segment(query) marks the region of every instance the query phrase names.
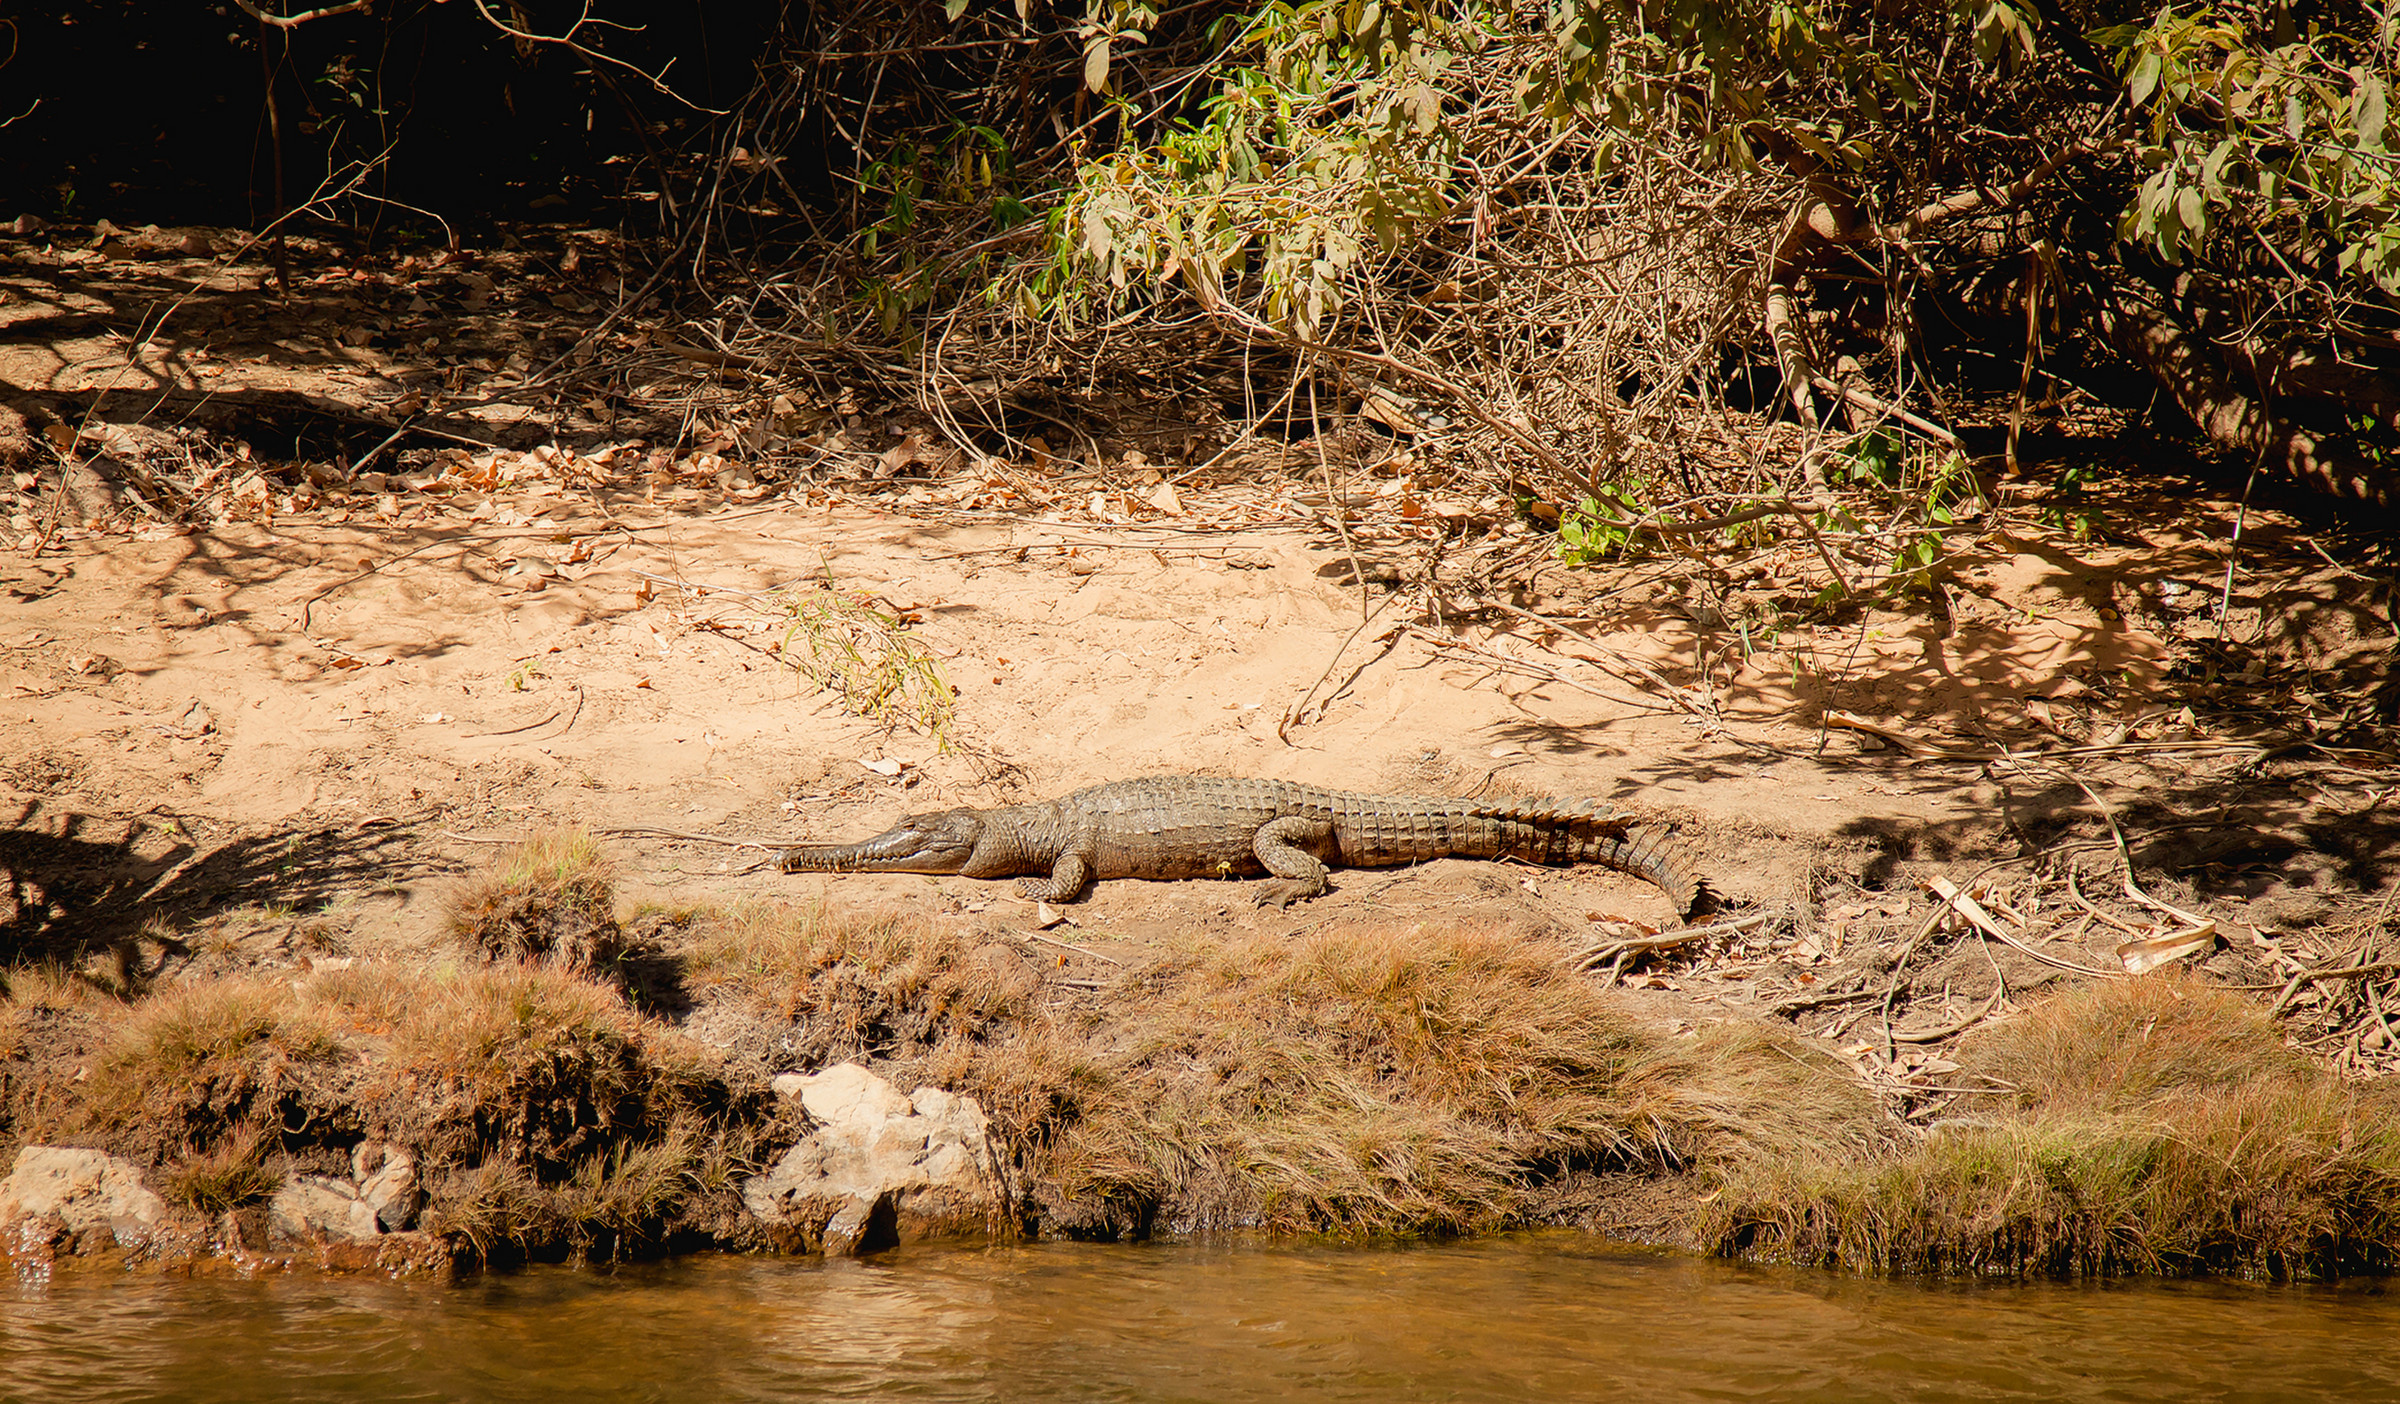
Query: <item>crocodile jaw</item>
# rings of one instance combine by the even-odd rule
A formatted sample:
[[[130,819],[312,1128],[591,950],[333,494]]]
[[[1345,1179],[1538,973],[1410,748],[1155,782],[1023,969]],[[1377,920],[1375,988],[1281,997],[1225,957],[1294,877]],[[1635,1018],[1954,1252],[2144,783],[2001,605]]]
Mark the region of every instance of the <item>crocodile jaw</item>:
[[[884,833],[854,844],[799,847],[783,850],[777,862],[784,872],[809,871],[836,872],[860,871],[943,875],[959,873],[970,861],[982,829],[982,816],[974,811],[961,809],[905,817]]]

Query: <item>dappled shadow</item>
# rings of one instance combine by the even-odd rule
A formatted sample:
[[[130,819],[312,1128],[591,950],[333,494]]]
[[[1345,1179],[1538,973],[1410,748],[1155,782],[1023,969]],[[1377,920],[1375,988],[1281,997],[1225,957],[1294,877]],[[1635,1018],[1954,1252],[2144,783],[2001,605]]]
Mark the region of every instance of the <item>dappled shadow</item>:
[[[601,315],[595,307],[571,311],[469,267],[409,267],[398,276],[361,268],[340,251],[305,238],[291,242],[289,285],[278,284],[262,248],[230,260],[214,250],[239,244],[241,233],[209,230],[144,231],[97,240],[64,230],[28,238],[0,237],[0,288],[13,294],[0,350],[0,400],[79,422],[88,414],[137,416],[155,423],[200,425],[242,435],[267,458],[324,458],[358,453],[402,422],[385,409],[413,392],[444,393],[467,411],[425,416],[420,395],[409,442],[435,447],[464,438],[518,447],[594,434],[606,427],[570,405],[494,418],[471,407],[493,400],[488,385],[463,398],[460,360],[564,351]],[[542,291],[560,284],[563,274],[544,272]],[[438,345],[449,368],[425,353]]]
[[[2044,759],[2029,755],[2025,768],[1918,760],[1899,752],[1817,755],[1813,744],[1739,745],[1717,735],[1713,754],[1635,747],[1623,751],[1622,772],[1597,797],[1638,809],[1658,807],[1657,795],[1758,780],[1757,760],[1780,760],[1772,790],[1746,818],[1768,835],[1744,834],[1744,844],[1821,842],[1823,871],[1869,891],[1905,886],[1931,866],[1968,869],[2068,848],[2115,845],[2107,814],[2083,786],[2098,791],[2122,832],[2137,880],[2194,897],[2238,903],[2279,894],[2329,901],[2384,892],[2400,879],[2400,805],[2377,798],[2400,771],[2334,773],[2306,753],[2263,758],[2258,751],[2126,752]],[[1841,801],[1845,815],[1826,830],[1780,795]],[[1984,798],[1961,811],[1960,798],[1968,790]],[[1950,812],[1927,815],[1922,806],[1939,801]]]
[[[131,836],[114,841],[99,838],[80,816],[71,816],[46,828],[25,827],[23,816],[0,835],[0,965],[65,958],[130,937],[155,916],[181,921],[211,910],[255,903],[311,912],[341,895],[425,866],[411,853],[413,826],[391,825],[368,829],[301,826],[246,835],[214,846],[181,842],[151,856],[136,852]]]

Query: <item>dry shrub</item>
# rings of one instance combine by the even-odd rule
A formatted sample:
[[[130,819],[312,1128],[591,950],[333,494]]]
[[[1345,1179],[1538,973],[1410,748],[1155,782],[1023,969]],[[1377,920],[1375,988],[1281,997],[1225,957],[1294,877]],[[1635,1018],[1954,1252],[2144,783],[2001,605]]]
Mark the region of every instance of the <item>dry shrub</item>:
[[[129,1008],[111,1030],[79,1097],[86,1120],[96,1129],[115,1133],[115,1141],[158,1157],[212,1144],[238,1121],[285,1122],[289,1104],[305,1101],[311,1075],[345,1056],[335,1028],[316,1011],[296,1003],[285,986],[254,980],[225,980],[179,986]]]
[[[494,959],[550,958],[569,965],[592,966],[612,962],[622,951],[609,867],[591,836],[578,829],[562,829],[539,835],[513,847],[494,868],[452,896],[448,927],[454,938]]]
[[[365,967],[321,973],[305,987],[311,1003],[331,1011],[347,1026],[374,1038],[385,1114],[438,1159],[471,1163],[494,1155],[547,1167],[565,1166],[609,1139],[665,1124],[707,1077],[688,1042],[641,1018],[614,989],[571,971],[546,966],[498,965],[427,976],[390,967]]]
[[[727,1219],[729,1165],[754,1174],[754,1126],[774,1115],[765,1088],[738,1090],[726,1081],[720,1055],[632,1010],[618,990],[583,973],[547,964],[504,964],[430,974],[380,964],[319,973],[302,988],[306,1003],[349,1032],[368,1057],[352,1088],[351,1114],[369,1135],[417,1147],[429,1196],[429,1225],[459,1236],[480,1256],[623,1250],[665,1238],[688,1209],[720,1228]]]
[[[914,919],[754,907],[689,921],[684,975],[693,989],[777,1021],[790,1067],[867,1057],[902,1085],[926,1081],[974,1095],[1021,1157],[1051,1230],[1102,1236],[1144,1231],[1161,1218],[1175,1227],[1242,1224],[1339,1234],[1456,1229],[1538,1218],[1549,1186],[1577,1170],[1708,1165],[1746,1145],[1866,1140],[1874,1108],[1844,1071],[1774,1034],[1713,1027],[1673,1039],[1560,965],[1549,943],[1461,931],[1384,929],[1192,944],[1126,976],[1070,1016],[1045,1006],[1035,965],[1012,947]]]
[[[1614,997],[1560,967],[1551,948],[1507,936],[1436,930],[1366,930],[1188,948],[1131,977],[1082,1026],[1083,1055],[1038,1038],[997,1052],[1039,1051],[1066,1089],[1057,1125],[1035,1140],[1038,1171],[1055,1183],[1065,1227],[1120,1232],[1161,1216],[1176,1227],[1239,1224],[1343,1234],[1453,1230],[1523,1221],[1539,1214],[1544,1186],[1575,1170],[1661,1168],[1711,1161],[1813,1122],[1818,1136],[1863,1138],[1872,1108],[1848,1081],[1766,1034],[1666,1039]]]
[[[39,1070],[0,1066],[10,1130],[76,1133],[155,1166],[155,1182],[171,1201],[211,1215],[272,1193],[290,1168],[344,1164],[359,1140],[395,1142],[416,1153],[437,1226],[448,1221],[479,1252],[622,1251],[691,1226],[721,1234],[735,1224],[739,1179],[756,1172],[780,1113],[767,1089],[729,1081],[721,1054],[638,1014],[611,985],[551,963],[508,963],[432,972],[378,963],[321,972],[298,984],[230,978],[195,982],[125,1005],[62,975],[13,977],[0,1027],[39,1017],[81,1019],[90,1057],[61,1059],[58,1030],[40,1030],[47,1059]]]
[[[893,913],[837,914],[819,906],[788,908],[753,905],[693,920],[684,977],[697,992],[722,991],[753,1012],[793,1025],[791,1056],[798,1066],[815,1066],[854,1057],[905,1057],[946,1043],[971,1044],[1023,1023],[1040,996],[1040,976],[1012,947]]]
[[[2400,1225],[2400,1102],[2380,1088],[2351,1085],[2297,1061],[2258,1010],[2235,996],[2178,978],[2154,977],[2099,985],[2058,999],[1974,1041],[1961,1054],[1970,1069],[2009,1079],[2019,1089],[2015,1104],[1990,1123],[1944,1127],[1904,1152],[1861,1163],[1820,1157],[1752,1165],[1711,1209],[1708,1233],[1722,1248],[1870,1270],[2045,1274],[2236,1272],[2280,1277],[2387,1269]]]

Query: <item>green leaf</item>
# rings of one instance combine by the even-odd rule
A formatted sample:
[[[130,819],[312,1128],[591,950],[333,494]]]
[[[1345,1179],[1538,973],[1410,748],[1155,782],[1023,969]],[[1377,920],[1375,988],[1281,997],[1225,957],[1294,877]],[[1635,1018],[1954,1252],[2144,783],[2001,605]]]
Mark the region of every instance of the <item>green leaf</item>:
[[[2360,149],[2368,151],[2378,150],[2383,146],[2387,116],[2387,92],[2384,84],[2378,78],[2366,77],[2355,99],[2354,120]]]
[[[944,0],[944,11],[946,20],[954,22],[965,12],[969,0]]]
[[[2154,50],[2146,50],[2137,59],[2127,79],[2128,93],[2133,103],[2138,106],[2146,102],[2156,88],[2161,66],[2160,55]]]
[[[1111,45],[1109,35],[1097,35],[1087,43],[1083,75],[1085,85],[1090,92],[1103,93],[1107,87]]]

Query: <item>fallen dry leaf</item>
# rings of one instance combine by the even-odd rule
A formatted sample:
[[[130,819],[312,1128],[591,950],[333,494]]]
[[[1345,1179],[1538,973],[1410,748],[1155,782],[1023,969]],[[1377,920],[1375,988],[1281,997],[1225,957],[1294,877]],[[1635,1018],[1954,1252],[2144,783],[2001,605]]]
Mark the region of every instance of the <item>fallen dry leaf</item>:
[[[2128,974],[2142,974],[2213,946],[2217,933],[2214,921],[2168,933],[2125,941],[2115,948],[2115,954]]]

